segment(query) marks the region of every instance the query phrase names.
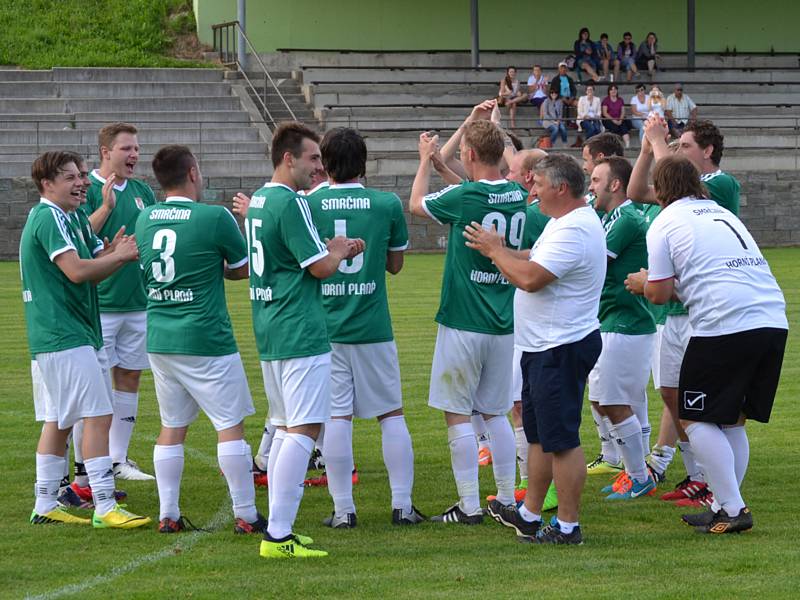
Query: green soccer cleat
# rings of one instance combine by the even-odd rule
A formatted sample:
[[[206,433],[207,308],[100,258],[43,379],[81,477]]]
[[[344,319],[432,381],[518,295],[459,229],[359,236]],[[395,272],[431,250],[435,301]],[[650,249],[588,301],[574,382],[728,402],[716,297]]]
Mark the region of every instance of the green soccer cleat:
[[[260,544],[260,556],[264,558],[316,558],[328,556],[327,551],[311,549],[301,542],[298,536],[291,534],[285,538],[278,540],[271,539],[267,534]]]
[[[148,524],[152,521],[149,517],[137,515],[126,510],[117,504],[114,509],[100,517],[95,510],[91,521],[94,528],[106,528],[129,529],[140,527]]]
[[[63,506],[58,507],[44,514],[40,515],[33,510],[30,517],[30,523],[35,525],[64,523],[69,524],[91,525],[91,520],[75,516],[67,512]]]
[[[587,475],[617,474],[623,470],[623,465],[621,460],[616,464],[605,461],[602,454],[599,454],[591,463],[587,464]]]
[[[552,481],[548,489],[543,503],[542,510],[544,512],[556,509],[558,506],[558,501],[557,492],[555,486]]]

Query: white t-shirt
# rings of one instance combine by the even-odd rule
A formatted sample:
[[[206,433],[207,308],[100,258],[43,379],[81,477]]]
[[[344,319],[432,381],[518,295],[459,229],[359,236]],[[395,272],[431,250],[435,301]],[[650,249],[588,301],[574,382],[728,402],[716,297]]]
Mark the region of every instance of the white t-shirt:
[[[636,111],[645,116],[641,117],[633,117],[636,118],[646,118],[649,112],[649,109],[647,105],[647,95],[644,101],[639,101],[638,95],[634,95],[630,101],[630,105],[635,108]]]
[[[520,351],[540,352],[557,346],[579,341],[599,327],[598,313],[600,296],[606,275],[606,245],[604,231],[595,211],[588,206],[576,209],[560,218],[549,221],[530,253],[529,260],[538,263],[558,278],[552,283],[533,293],[518,289],[514,298],[515,345]]]
[[[683,198],[663,209],[648,231],[647,239],[650,281],[659,281],[675,277],[676,293],[687,309],[695,337],[717,336],[766,327],[788,329],[784,297],[764,257],[747,229],[735,215],[710,199]]]

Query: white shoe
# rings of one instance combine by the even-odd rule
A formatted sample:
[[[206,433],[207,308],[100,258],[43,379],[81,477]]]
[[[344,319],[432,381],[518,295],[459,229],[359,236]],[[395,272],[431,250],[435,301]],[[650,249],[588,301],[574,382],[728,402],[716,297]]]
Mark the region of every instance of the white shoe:
[[[124,462],[114,465],[113,470],[114,476],[116,479],[145,481],[148,480],[155,480],[155,477],[140,470],[139,465],[130,459],[128,459]]]

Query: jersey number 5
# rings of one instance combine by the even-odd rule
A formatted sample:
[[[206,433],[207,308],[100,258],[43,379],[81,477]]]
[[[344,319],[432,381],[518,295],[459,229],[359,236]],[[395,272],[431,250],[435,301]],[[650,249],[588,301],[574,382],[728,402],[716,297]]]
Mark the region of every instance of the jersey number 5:
[[[172,257],[175,251],[176,245],[176,234],[174,230],[168,229],[160,229],[155,233],[151,249],[160,251],[159,259],[161,262],[153,261],[152,268],[153,276],[156,281],[160,283],[167,283],[172,281],[175,277],[175,263]]]

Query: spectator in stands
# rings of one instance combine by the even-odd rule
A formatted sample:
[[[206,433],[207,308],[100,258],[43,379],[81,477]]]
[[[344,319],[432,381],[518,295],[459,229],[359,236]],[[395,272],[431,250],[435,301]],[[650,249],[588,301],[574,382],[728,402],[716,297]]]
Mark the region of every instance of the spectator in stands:
[[[653,32],[649,32],[646,38],[639,46],[636,56],[636,66],[642,70],[647,70],[651,79],[653,78],[657,69],[657,61],[660,57],[657,52],[657,35]]]
[[[577,125],[570,119],[571,115],[569,109],[577,106],[577,88],[575,82],[568,73],[568,68],[567,63],[562,61],[558,66],[558,74],[550,81],[550,92],[555,91],[558,95],[564,106],[564,118],[569,128],[577,128]]]
[[[639,130],[639,137],[641,142],[644,135],[644,121],[647,117],[649,112],[648,101],[648,96],[645,90],[645,85],[642,83],[638,83],[635,89],[636,93],[631,98],[630,102],[631,116],[631,128]]]
[[[614,67],[616,54],[612,47],[609,45],[607,33],[601,33],[600,40],[595,46],[595,53],[598,62],[599,68],[602,72],[601,79],[606,80],[609,78],[610,67]]]
[[[623,99],[619,97],[617,85],[612,83],[608,87],[607,95],[601,103],[601,107],[603,119],[602,123],[606,130],[612,133],[622,136],[627,149],[630,145],[630,139],[629,132],[631,128],[630,122],[625,117],[625,104]]]
[[[563,143],[567,143],[567,132],[563,120],[563,115],[564,105],[557,91],[550,89],[549,96],[541,105],[540,110],[541,123],[548,133],[550,141],[550,145],[552,148],[560,135]]]
[[[596,55],[594,43],[590,40],[590,33],[588,28],[585,27],[580,30],[578,39],[574,43],[575,65],[575,69],[580,79],[582,71],[588,74],[593,81],[599,81],[599,76],[597,73],[599,62]]]
[[[655,114],[662,118],[665,118],[665,100],[663,94],[658,86],[653,84],[649,93],[647,104],[648,112],[648,116]]]
[[[529,102],[538,108],[548,99],[549,79],[543,74],[541,66],[537,64],[533,66],[532,72],[527,81],[527,89]]]
[[[626,80],[631,81],[634,76],[638,77],[639,73],[636,64],[636,47],[632,40],[632,34],[626,31],[623,35],[623,40],[618,44],[616,58],[614,65],[614,74],[617,81],[619,80],[620,72],[620,68],[624,69],[626,73]]]
[[[681,83],[675,83],[674,92],[666,99],[665,116],[667,120],[670,133],[673,137],[679,138],[687,124],[696,120],[697,114],[697,106],[688,95],[683,94],[683,87]]]
[[[516,127],[515,119],[517,104],[527,99],[520,89],[520,84],[516,76],[516,68],[513,66],[509,66],[503,79],[501,79],[499,89],[497,100],[498,106],[505,106],[509,107],[510,125],[512,128]]]
[[[601,132],[601,124],[600,120],[601,114],[601,102],[599,98],[594,95],[594,85],[588,84],[585,89],[586,94],[579,99],[577,108],[578,116],[578,125],[585,132],[587,140]]]

